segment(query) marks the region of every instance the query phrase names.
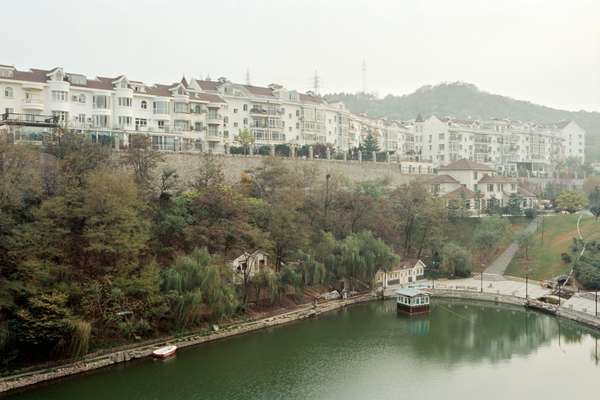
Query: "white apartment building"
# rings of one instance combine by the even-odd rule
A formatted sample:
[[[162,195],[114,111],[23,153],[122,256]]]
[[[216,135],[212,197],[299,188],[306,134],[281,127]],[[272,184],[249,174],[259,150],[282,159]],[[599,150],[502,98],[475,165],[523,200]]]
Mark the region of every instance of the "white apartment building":
[[[23,118],[33,118],[37,115],[53,115],[65,127],[90,135],[94,140],[110,142],[117,148],[128,146],[130,134],[143,133],[151,137],[154,148],[166,151],[199,151],[228,152],[230,147],[240,145],[236,139],[242,129],[248,129],[255,137],[255,146],[286,144],[296,146],[328,144],[340,153],[359,147],[369,134],[376,138],[380,151],[391,153],[391,160],[431,162],[435,168],[463,158],[493,166],[501,174],[514,174],[522,167],[538,177],[549,173],[553,164],[572,156],[584,160],[585,131],[574,122],[561,122],[554,124],[535,124],[504,120],[480,121],[418,116],[414,122],[392,121],[353,114],[341,103],[328,103],[317,95],[290,90],[279,84],[272,84],[265,87],[233,83],[223,77],[216,80],[184,79],[172,84],[148,84],[130,79],[126,76],[89,78],[81,74],[66,72],[60,66],[50,70],[36,69],[21,71],[12,66],[0,65],[0,114],[15,113]],[[364,160],[372,160],[372,155],[363,155]]]
[[[437,167],[463,158],[493,166],[502,174],[515,175],[521,167],[536,176],[545,176],[552,171],[554,163],[572,157],[585,161],[585,131],[573,121],[565,121],[552,124],[536,124],[497,119],[485,121],[430,117],[425,119],[419,116],[415,122],[416,151],[423,160],[429,160]]]

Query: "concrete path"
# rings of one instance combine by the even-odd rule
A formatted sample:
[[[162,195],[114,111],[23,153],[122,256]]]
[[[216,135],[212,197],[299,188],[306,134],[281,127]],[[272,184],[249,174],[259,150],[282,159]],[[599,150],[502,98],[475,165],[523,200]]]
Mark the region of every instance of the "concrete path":
[[[513,242],[507,247],[503,253],[499,256],[483,271],[487,274],[492,274],[503,275],[505,272],[512,259],[518,250],[520,245],[516,242]],[[537,227],[537,219],[533,219],[530,223],[525,229],[524,232],[532,233],[536,231]]]

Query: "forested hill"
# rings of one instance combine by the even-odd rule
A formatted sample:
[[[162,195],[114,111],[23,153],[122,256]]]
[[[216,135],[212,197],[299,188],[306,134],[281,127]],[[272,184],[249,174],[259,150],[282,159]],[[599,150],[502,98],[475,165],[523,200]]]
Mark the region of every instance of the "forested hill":
[[[461,82],[445,83],[434,86],[423,86],[411,94],[400,96],[388,95],[382,99],[369,94],[336,93],[324,96],[328,102],[342,101],[354,112],[365,112],[374,117],[387,117],[395,119],[414,119],[419,112],[425,116],[433,114],[439,116],[453,116],[461,118],[508,118],[519,120],[542,122],[554,122],[562,120],[574,120],[588,132],[587,139],[588,143],[587,154],[588,159],[600,160],[600,112],[593,112],[583,111],[573,112],[556,109],[504,96],[488,93],[479,89],[475,85]]]

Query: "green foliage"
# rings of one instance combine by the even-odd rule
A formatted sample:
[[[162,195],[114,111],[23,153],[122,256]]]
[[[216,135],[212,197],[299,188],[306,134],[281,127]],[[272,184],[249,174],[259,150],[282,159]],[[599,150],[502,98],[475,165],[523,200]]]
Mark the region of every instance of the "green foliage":
[[[578,211],[584,208],[587,204],[587,199],[584,193],[579,191],[571,190],[565,190],[560,193],[556,199],[556,204],[559,209],[565,210],[571,213]]]
[[[600,219],[600,185],[599,185],[589,192],[588,196],[590,212],[595,216],[597,221],[599,217]]]
[[[377,140],[373,135],[369,133],[365,139],[361,144],[361,149],[362,147],[363,152],[366,152],[368,157],[371,157],[371,153],[374,152],[378,152],[380,149]]]
[[[510,222],[505,218],[493,216],[492,217],[482,218],[480,225],[476,228],[473,240],[476,247],[482,252],[490,252],[496,245],[496,244],[506,239],[510,231]]]
[[[250,148],[255,142],[255,138],[253,134],[249,129],[245,128],[244,129],[240,129],[238,136],[236,136],[236,141],[240,144],[243,149],[243,154],[249,154]]]
[[[591,241],[586,244],[586,250],[583,255],[575,262],[574,267],[575,276],[580,284],[581,283],[586,290],[600,290],[600,242],[596,241]],[[573,249],[574,253],[579,253],[582,244],[576,240]]]
[[[449,242],[443,248],[441,254],[441,270],[446,276],[453,277],[468,277],[471,273],[470,257],[467,251],[455,243]]]

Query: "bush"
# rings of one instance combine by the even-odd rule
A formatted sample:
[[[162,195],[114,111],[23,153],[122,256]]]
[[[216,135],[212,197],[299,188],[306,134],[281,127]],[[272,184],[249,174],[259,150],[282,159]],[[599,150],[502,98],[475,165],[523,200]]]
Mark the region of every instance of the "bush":
[[[267,156],[271,155],[271,146],[267,145],[263,145],[258,148],[257,153],[258,154],[263,156]]]
[[[470,257],[467,251],[455,243],[447,243],[442,250],[442,272],[451,277],[466,277],[470,276],[471,272]]]
[[[529,219],[534,219],[537,215],[537,210],[533,208],[526,208],[524,212],[525,217]]]
[[[567,253],[563,253],[565,252],[561,253],[561,257],[562,261],[566,264],[570,264],[572,261],[572,256]]]
[[[275,146],[275,154],[279,156],[288,157],[289,157],[291,153],[291,149],[288,145],[284,144],[279,144]]]

